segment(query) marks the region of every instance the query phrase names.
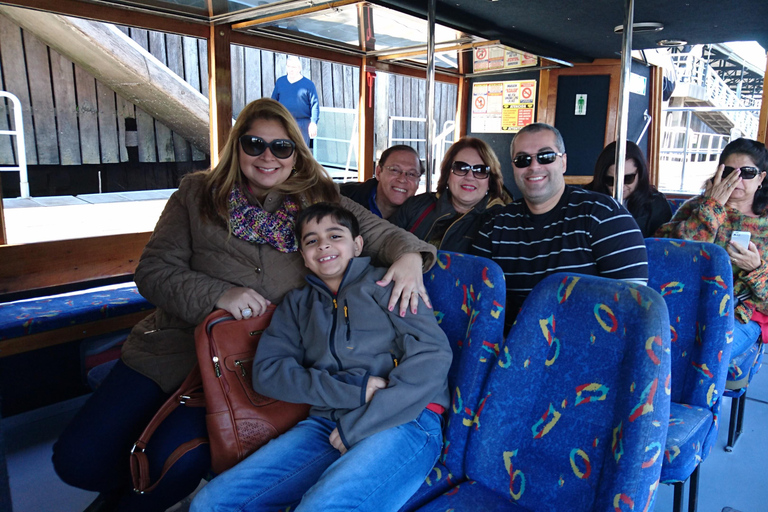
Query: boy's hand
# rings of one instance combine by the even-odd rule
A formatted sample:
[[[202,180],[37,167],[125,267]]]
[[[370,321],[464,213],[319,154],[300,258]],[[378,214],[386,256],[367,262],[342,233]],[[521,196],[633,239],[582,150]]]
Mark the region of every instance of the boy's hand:
[[[366,388],[366,403],[370,402],[374,395],[377,390],[386,388],[388,384],[388,381],[382,378],[374,376],[370,376],[367,383]]]
[[[340,451],[341,455],[346,453],[347,449],[343,443],[338,432],[338,428],[335,428],[329,436],[329,440],[332,446]]]
[[[228,290],[220,296],[215,305],[217,308],[226,310],[236,319],[248,318],[262,315],[271,302],[252,289],[241,287],[235,287]]]

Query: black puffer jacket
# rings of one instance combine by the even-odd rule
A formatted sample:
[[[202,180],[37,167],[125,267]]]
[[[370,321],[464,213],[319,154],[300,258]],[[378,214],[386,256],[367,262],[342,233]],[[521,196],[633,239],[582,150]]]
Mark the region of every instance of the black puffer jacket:
[[[505,204],[499,199],[495,199],[488,202],[488,195],[484,198],[469,211],[463,215],[456,212],[451,202],[449,189],[442,193],[426,193],[415,196],[407,200],[399,209],[391,221],[396,225],[413,233],[419,238],[428,242],[433,238],[433,234],[438,223],[447,222],[451,223],[445,232],[438,248],[440,250],[469,253],[475,235],[486,220]],[[424,214],[430,208],[429,213]]]
[[[344,183],[339,186],[340,193],[361,205],[365,208],[370,210],[369,205],[369,198],[372,191],[377,188],[379,181],[374,177],[364,182],[352,182]]]

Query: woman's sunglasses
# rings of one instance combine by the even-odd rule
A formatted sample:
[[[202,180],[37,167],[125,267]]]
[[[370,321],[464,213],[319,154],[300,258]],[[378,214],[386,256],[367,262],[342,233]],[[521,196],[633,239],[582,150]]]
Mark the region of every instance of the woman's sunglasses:
[[[285,159],[290,157],[293,153],[295,149],[295,143],[287,139],[278,139],[274,140],[269,143],[259,137],[248,135],[244,135],[239,138],[240,146],[247,155],[252,156],[260,156],[268,147],[273,156],[279,159]]]
[[[632,174],[624,174],[623,181],[625,186],[630,185],[634,182],[637,176],[637,172]],[[609,187],[613,187],[616,179],[612,176],[604,176],[605,185]]]
[[[535,157],[538,163],[542,165],[550,164],[554,162],[558,156],[563,156],[564,153],[558,153],[554,151],[543,151],[536,154]],[[516,168],[525,168],[531,165],[534,156],[525,154],[520,154],[512,160]]]
[[[724,178],[726,177],[736,170],[740,170],[740,177],[743,179],[749,180],[754,178],[762,172],[756,167],[747,166],[739,168],[735,168],[730,166],[725,166],[723,170],[722,177]]]
[[[490,174],[490,166],[483,164],[478,164],[473,166],[461,161],[454,161],[451,167],[451,172],[458,176],[466,176],[471,171],[475,179],[487,179]]]

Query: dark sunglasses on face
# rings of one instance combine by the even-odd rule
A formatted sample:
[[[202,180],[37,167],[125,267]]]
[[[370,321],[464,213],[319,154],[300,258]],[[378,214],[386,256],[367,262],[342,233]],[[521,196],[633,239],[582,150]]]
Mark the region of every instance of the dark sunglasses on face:
[[[458,176],[466,176],[471,171],[475,179],[488,179],[490,172],[490,166],[483,164],[478,164],[473,166],[461,161],[454,161],[451,167],[451,172]]]
[[[259,137],[248,135],[244,135],[239,138],[240,146],[246,154],[250,156],[260,156],[268,147],[273,156],[279,159],[285,159],[290,157],[293,153],[295,149],[295,143],[287,139],[277,139],[268,143]]]
[[[637,172],[632,174],[625,174],[623,179],[624,185],[631,185],[636,180]],[[614,187],[615,178],[612,176],[605,176],[605,182],[606,186],[610,187]]]
[[[557,157],[561,156],[565,153],[558,153],[554,151],[543,151],[533,155],[523,154],[516,156],[513,160],[513,164],[518,168],[525,168],[531,165],[533,160],[534,156],[539,164],[544,165],[553,163]]]
[[[725,178],[733,172],[740,169],[740,178],[748,180],[755,178],[761,171],[755,167],[747,166],[739,168],[735,168],[730,166],[725,166],[723,170],[722,177]]]

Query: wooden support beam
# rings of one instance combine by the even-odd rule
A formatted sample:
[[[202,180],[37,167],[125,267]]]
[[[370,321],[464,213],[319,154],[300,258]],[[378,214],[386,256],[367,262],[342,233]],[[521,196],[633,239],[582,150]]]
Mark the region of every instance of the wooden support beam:
[[[649,100],[650,106],[651,124],[647,133],[648,148],[647,157],[650,169],[650,181],[654,186],[658,186],[659,180],[659,171],[661,136],[661,131],[663,123],[662,114],[663,74],[663,69],[657,66],[651,66],[650,81],[650,96]]]
[[[2,179],[0,175],[0,245],[3,245],[7,243],[7,237],[5,224],[3,203],[2,188]]]
[[[27,9],[0,5],[0,14],[4,15],[17,25],[32,33],[48,45],[77,64],[95,78],[125,99],[139,107],[204,152],[208,149],[208,102],[205,97],[113,25],[100,23]]]
[[[757,140],[765,144],[768,143],[768,87],[766,87],[766,82],[768,78],[768,61],[767,59],[766,68],[764,73],[763,86],[762,101],[759,120]]]
[[[78,0],[3,0],[3,4],[14,5],[40,11],[129,26],[173,33],[201,38],[207,37],[207,21],[198,23],[178,19],[142,11],[132,10],[120,5],[110,6],[103,4],[95,4]]]
[[[215,166],[218,162],[218,155],[225,144],[232,127],[232,105],[231,62],[230,44],[232,31],[230,27],[222,25],[217,26],[211,25],[208,40],[209,87],[210,143],[211,166]]]
[[[134,273],[144,247],[152,234],[148,232],[28,244],[0,246],[0,294],[24,291],[121,276],[129,276]]]
[[[472,93],[469,78],[459,78],[457,85],[457,95],[455,121],[454,142],[467,134],[469,128],[468,124],[470,104]],[[463,76],[473,72],[473,52],[459,52],[457,65],[459,73]]]
[[[373,163],[375,156],[374,138],[375,90],[375,81],[376,75],[372,60],[363,59],[360,68],[359,104],[359,122],[358,126],[359,140],[358,180],[362,182],[373,177],[374,169]]]

